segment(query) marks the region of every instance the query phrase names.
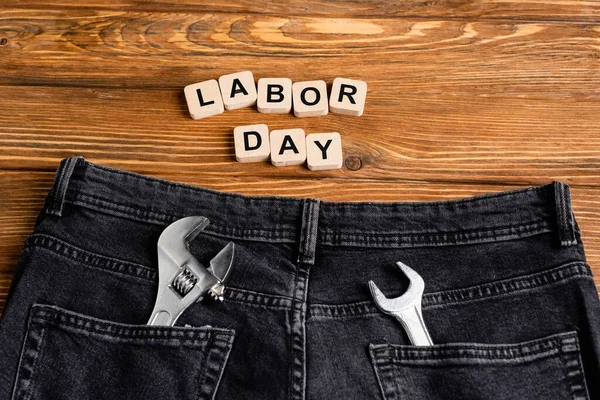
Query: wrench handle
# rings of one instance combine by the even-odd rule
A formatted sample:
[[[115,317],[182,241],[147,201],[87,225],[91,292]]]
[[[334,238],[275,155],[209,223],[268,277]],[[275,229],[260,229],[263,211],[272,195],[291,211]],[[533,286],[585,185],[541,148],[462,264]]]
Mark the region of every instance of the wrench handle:
[[[423,317],[420,305],[419,305],[401,311],[394,315],[400,322],[404,328],[411,342],[415,346],[432,346],[433,343],[426,327]]]

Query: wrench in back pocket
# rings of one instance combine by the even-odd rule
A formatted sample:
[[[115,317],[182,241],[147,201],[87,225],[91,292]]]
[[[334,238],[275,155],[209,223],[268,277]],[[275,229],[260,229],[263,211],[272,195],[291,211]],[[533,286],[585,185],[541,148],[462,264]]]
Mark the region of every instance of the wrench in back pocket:
[[[207,293],[215,299],[223,301],[224,284],[233,263],[235,245],[230,241],[211,261],[208,269],[196,259],[189,250],[189,243],[210,223],[207,218],[200,216],[192,216],[180,219],[169,225],[161,234],[158,241],[158,268],[159,282],[156,302],[149,321],[147,325],[174,325],[181,313],[196,301],[202,300]]]
[[[397,262],[397,266],[404,272],[409,279],[409,286],[406,292],[402,296],[395,298],[387,298],[376,285],[373,281],[369,281],[369,287],[373,298],[377,306],[382,312],[395,317],[403,326],[412,344],[416,346],[432,346],[433,344],[425,324],[422,313],[422,298],[424,290],[424,280],[417,272],[401,262]]]

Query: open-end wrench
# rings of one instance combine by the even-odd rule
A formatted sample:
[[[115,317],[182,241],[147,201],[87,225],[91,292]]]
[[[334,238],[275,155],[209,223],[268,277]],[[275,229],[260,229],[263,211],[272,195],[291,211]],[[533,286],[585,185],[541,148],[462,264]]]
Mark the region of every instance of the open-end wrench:
[[[223,301],[224,284],[233,263],[234,253],[234,244],[230,241],[211,261],[208,269],[191,254],[188,245],[210,222],[207,218],[199,216],[192,216],[177,220],[168,226],[161,234],[158,241],[158,273],[159,279],[157,297],[148,325],[173,325],[184,310],[188,308],[192,303],[202,300],[208,292],[213,298]]]
[[[398,319],[406,331],[411,343],[416,346],[432,346],[433,343],[427,330],[422,314],[422,298],[424,290],[424,281],[418,273],[406,265],[401,262],[397,262],[397,266],[405,273],[409,280],[409,286],[406,292],[400,297],[389,299],[383,294],[373,281],[369,281],[369,287],[372,295],[377,306],[382,312],[393,316]]]

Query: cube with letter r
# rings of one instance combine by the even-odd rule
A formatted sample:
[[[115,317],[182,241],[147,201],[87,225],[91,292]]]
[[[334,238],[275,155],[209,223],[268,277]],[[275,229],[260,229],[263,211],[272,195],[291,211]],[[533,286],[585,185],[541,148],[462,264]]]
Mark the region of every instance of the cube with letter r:
[[[333,82],[329,104],[331,113],[359,116],[363,115],[367,91],[367,83],[363,81],[343,78],[335,78]]]

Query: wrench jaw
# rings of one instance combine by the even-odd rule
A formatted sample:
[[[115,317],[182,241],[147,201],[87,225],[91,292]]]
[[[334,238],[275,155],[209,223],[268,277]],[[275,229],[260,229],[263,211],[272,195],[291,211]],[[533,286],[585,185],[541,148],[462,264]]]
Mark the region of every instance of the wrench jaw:
[[[376,285],[373,281],[369,281],[369,286],[373,297],[379,309],[384,312],[390,315],[395,312],[400,312],[414,306],[417,301],[420,304],[424,289],[424,281],[418,273],[402,262],[397,262],[397,265],[409,279],[409,285],[406,292],[402,296],[391,299],[387,298]]]
[[[232,267],[235,248],[231,242],[212,259],[208,268],[201,264],[189,251],[189,242],[195,238],[209,223],[208,218],[194,216],[184,218],[174,222],[164,230],[158,241],[159,284],[155,306],[148,323],[150,325],[174,325],[180,315],[192,304],[203,299],[207,293],[217,300],[223,300],[224,283]]]
[[[211,287],[208,293],[215,300],[222,301],[224,300],[223,293],[225,288],[224,283],[228,276],[232,266],[235,253],[235,245],[230,241],[227,246],[220,251],[210,262],[208,270],[219,282]]]
[[[399,321],[405,330],[412,344],[416,346],[431,346],[433,343],[425,325],[422,314],[422,298],[424,290],[424,281],[420,275],[409,267],[401,262],[397,262],[397,266],[402,270],[409,279],[409,285],[407,291],[402,296],[390,299],[386,297],[372,280],[368,282],[370,291],[377,307],[381,312],[394,317]]]

